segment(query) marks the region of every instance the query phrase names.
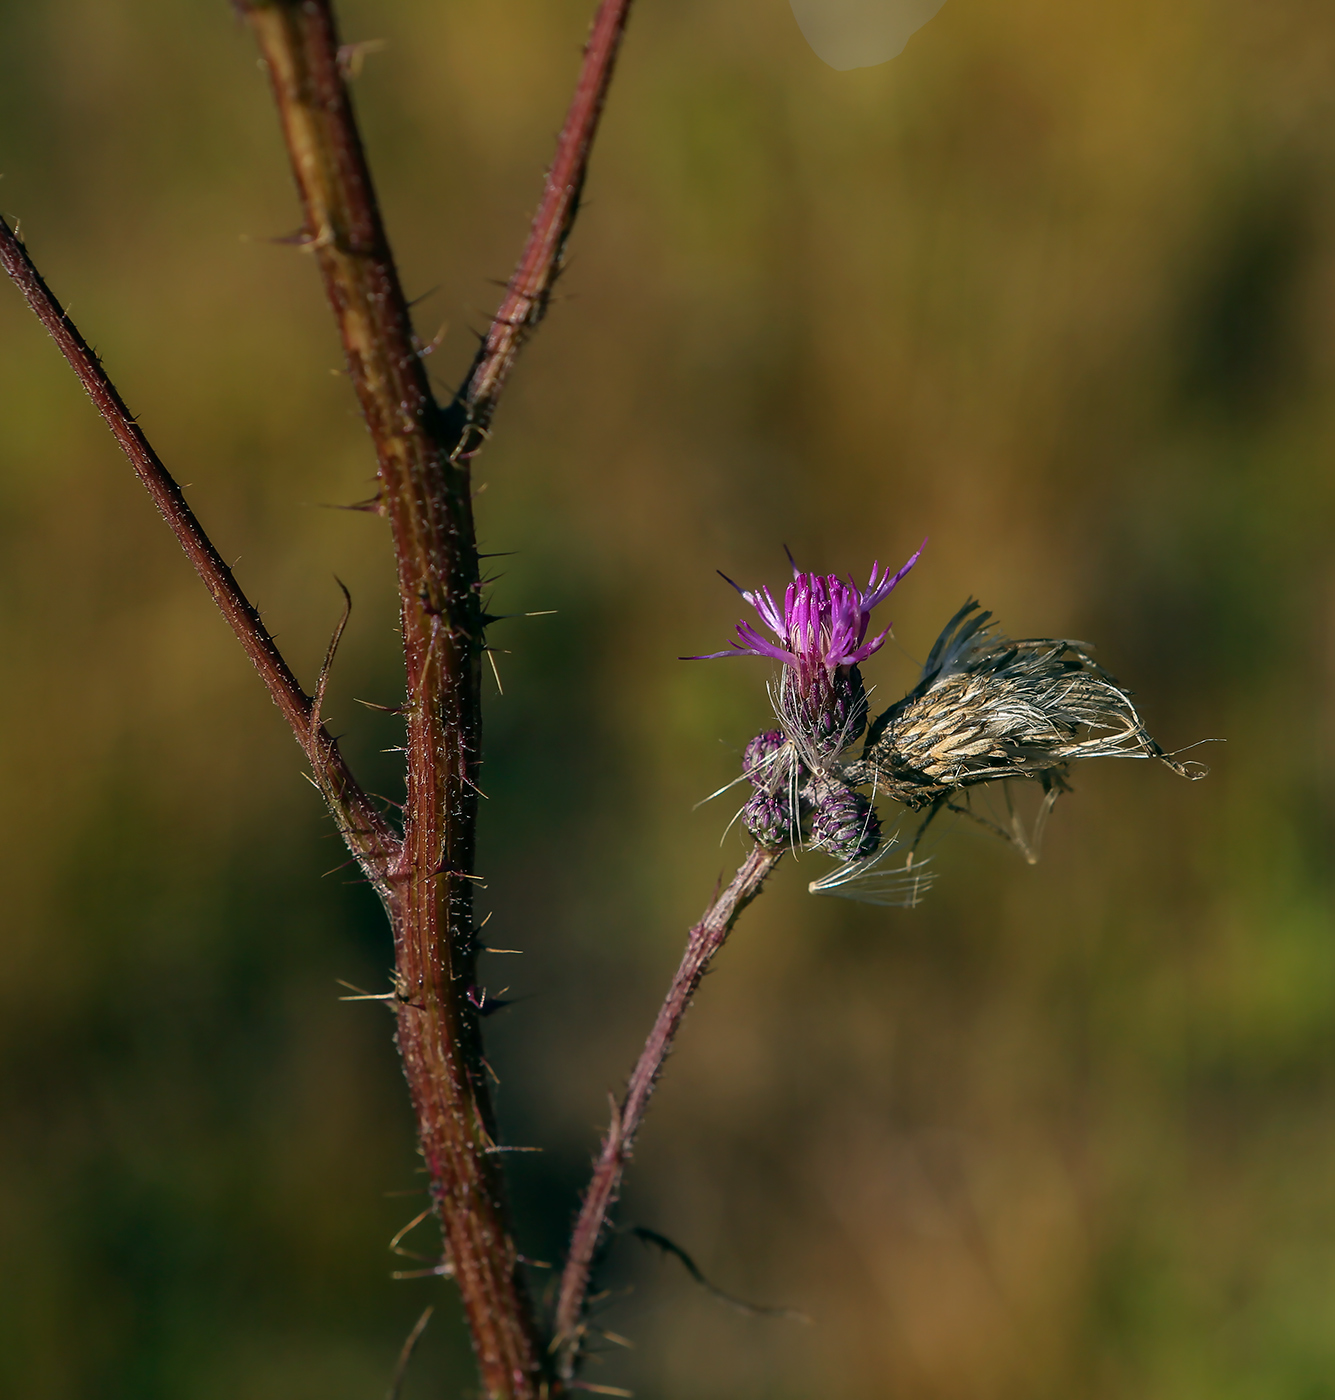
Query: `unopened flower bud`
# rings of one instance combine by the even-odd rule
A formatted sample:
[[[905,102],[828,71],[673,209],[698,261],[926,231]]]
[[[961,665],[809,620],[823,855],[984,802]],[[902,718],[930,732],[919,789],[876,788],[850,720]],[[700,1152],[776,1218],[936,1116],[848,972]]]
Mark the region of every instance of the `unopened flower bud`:
[[[783,846],[790,841],[793,831],[792,813],[787,793],[776,793],[756,792],[743,808],[741,815],[742,823],[760,845],[773,848]]]
[[[771,791],[777,788],[783,767],[779,757],[787,742],[785,735],[777,728],[759,733],[748,743],[744,752],[742,767],[743,774],[758,790]]]
[[[871,856],[878,848],[881,840],[880,822],[870,801],[864,794],[845,786],[832,784],[817,798],[811,824],[811,843],[846,862]]]
[[[810,753],[821,759],[833,757],[853,743],[866,729],[867,698],[858,666],[852,666],[819,673],[806,689],[800,689],[786,674],[781,684],[780,711],[785,723],[801,736]]]
[[[817,719],[819,744],[822,752],[837,752],[859,738],[865,729],[867,717],[867,700],[863,681],[858,666],[841,667],[828,677],[828,689],[821,687],[825,691],[823,708]]]

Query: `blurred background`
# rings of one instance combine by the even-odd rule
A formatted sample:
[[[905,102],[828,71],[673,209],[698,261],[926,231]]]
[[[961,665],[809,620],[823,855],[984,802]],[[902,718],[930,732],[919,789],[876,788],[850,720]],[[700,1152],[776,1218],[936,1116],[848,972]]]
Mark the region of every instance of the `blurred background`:
[[[767,718],[765,663],[683,664],[677,657],[725,646],[740,604],[716,575],[780,584],[786,543],[805,567],[859,573],[931,544],[885,611],[897,635],[866,669],[887,700],[903,692],[943,622],[972,593],[1014,634],[1089,638],[1167,748],[1222,736],[1198,785],[1149,763],[1089,764],[1055,812],[1040,865],[961,827],[935,843],[939,886],[912,912],[810,898],[818,857],[783,866],[700,995],[640,1143],[620,1220],[668,1234],[727,1292],[809,1313],[810,1326],[734,1314],[633,1238],[615,1245],[603,1322],[631,1340],[588,1374],[647,1400],[1197,1400],[1335,1398],[1335,929],[1332,925],[1335,423],[1335,15],[1318,0],[951,1],[889,66],[836,74],[808,50],[784,0],[644,0],[634,16],[557,306],[520,366],[479,469],[482,547],[497,551],[494,611],[557,613],[498,625],[503,696],[489,686],[482,866],[490,943],[487,984],[520,1000],[487,1026],[508,1140],[545,1149],[509,1162],[528,1254],[557,1260],[590,1154],[695,916],[742,851],[726,798],[697,810]],[[350,876],[285,728],[72,377],[14,291],[0,288],[0,859],[4,886],[0,972],[0,1390],[54,1400],[377,1400],[421,1308],[439,1303],[403,1393],[414,1400],[474,1393],[475,1379],[448,1285],[391,1279],[390,1236],[419,1211],[421,1180],[385,1012],[338,996],[386,987],[391,948],[375,902]],[[300,220],[254,46],[221,0],[11,0],[0,8],[0,200],[309,684],[340,609],[336,572],[356,600],[329,707],[368,786],[395,796],[394,724],[354,703],[400,696],[387,535],[379,519],[329,508],[370,495],[373,465],[312,264],[276,239]],[[519,248],[566,103],[590,11],[586,0],[344,4],[345,39],[382,39],[355,88],[391,234],[443,391],[458,380]]]

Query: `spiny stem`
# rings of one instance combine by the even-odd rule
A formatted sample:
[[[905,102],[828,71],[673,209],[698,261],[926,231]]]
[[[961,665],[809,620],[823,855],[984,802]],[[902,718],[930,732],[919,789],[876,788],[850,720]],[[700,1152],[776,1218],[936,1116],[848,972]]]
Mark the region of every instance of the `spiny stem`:
[[[756,845],[739,868],[731,883],[716,896],[689,934],[682,960],[629,1080],[625,1096],[614,1112],[573,1232],[570,1251],[562,1273],[556,1316],[556,1342],[562,1379],[571,1380],[578,1360],[583,1330],[583,1315],[598,1247],[649,1100],[689,1005],[711,962],[726,941],[737,918],[760,891],[767,876],[782,859],[783,849],[770,849]]]
[[[467,420],[458,446],[462,455],[474,454],[482,446],[498,399],[519,352],[546,313],[553,287],[561,270],[566,243],[577,215],[591,150],[629,14],[630,0],[602,0],[592,25],[576,87],[528,239],[485,340],[455,401]]]
[[[399,1047],[452,1270],[460,1289],[484,1385],[495,1400],[534,1400],[546,1386],[547,1365],[509,1223],[500,1171],[487,1153],[495,1134],[481,1057],[478,1017],[466,993],[474,986],[476,955],[472,909],[480,738],[480,663],[485,637],[468,465],[451,457],[458,440],[432,396],[378,207],[341,66],[336,25],[329,0],[242,0],[265,60],[305,215],[304,244],[316,258],[343,339],[348,369],[378,456],[380,511],[390,522],[396,559],[406,674],[407,777],[402,856],[392,872]]]
[[[389,872],[399,857],[399,839],[350,772],[337,747],[252,604],[187,503],[181,489],[154,450],[92,350],[46,284],[21,241],[4,220],[0,218],[0,263],[57,345],[108,426],[260,676],[310,762],[314,777],[363,871],[384,898],[389,898]]]
[[[480,738],[480,663],[484,625],[468,471],[520,349],[545,312],[575,218],[592,145],[628,13],[630,0],[604,0],[595,18],[573,98],[528,242],[466,383],[443,412],[431,395],[382,222],[342,73],[336,27],[329,0],[235,0],[256,35],[266,61],[306,219],[302,245],[316,257],[340,328],[350,372],[377,454],[381,487],[374,507],[390,521],[396,554],[407,677],[407,798],[401,842],[352,777],[312,703],[81,337],[69,322],[6,225],[0,238],[6,267],[75,369],[226,617],[301,743],[348,844],[384,900],[395,934],[399,1045],[453,1273],[459,1283],[485,1386],[494,1400],[534,1400],[559,1394],[521,1277],[497,1170],[487,1155],[492,1136],[476,1012],[468,1000],[476,954],[471,903]]]

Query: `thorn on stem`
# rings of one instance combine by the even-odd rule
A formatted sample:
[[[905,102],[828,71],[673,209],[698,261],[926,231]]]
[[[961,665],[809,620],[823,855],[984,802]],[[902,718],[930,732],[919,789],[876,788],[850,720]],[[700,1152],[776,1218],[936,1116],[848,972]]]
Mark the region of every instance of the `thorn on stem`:
[[[312,705],[310,728],[310,742],[314,744],[323,722],[322,714],[328,679],[337,650],[350,616],[352,601],[348,588],[335,575],[335,581],[344,598],[344,607],[342,615],[332,635],[319,675],[314,699]]]
[[[385,512],[383,497],[378,491],[377,494],[362,501],[351,503],[322,503],[323,508],[343,511],[374,514],[383,516]],[[343,371],[333,371],[338,374]]]
[[[417,1279],[431,1277],[453,1277],[455,1271],[452,1263],[443,1262],[430,1268],[415,1270],[400,1270],[391,1272],[390,1278],[396,1281]]]
[[[387,1248],[390,1252],[403,1256],[406,1252],[400,1248],[403,1239],[426,1220],[434,1212],[434,1205],[429,1205],[393,1236]]]
[[[498,691],[502,697],[504,694],[503,686],[496,661],[493,649],[488,647],[484,649],[491,667]]]
[[[404,1379],[414,1351],[429,1322],[434,1310],[434,1303],[427,1306],[420,1316],[403,1344],[386,1396],[386,1400],[398,1400]]]

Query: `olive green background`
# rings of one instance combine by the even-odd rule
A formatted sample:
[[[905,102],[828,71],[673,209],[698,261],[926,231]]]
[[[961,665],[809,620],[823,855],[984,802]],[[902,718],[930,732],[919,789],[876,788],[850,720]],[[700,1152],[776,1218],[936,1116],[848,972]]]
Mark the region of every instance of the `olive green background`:
[[[520,366],[478,473],[496,612],[558,611],[496,627],[504,696],[488,692],[481,909],[491,911],[487,985],[521,999],[487,1026],[508,1138],[546,1149],[509,1162],[530,1256],[556,1259],[589,1154],[694,916],[742,849],[726,798],[695,811],[766,718],[765,663],[680,663],[726,643],[740,604],[714,573],[780,584],[786,543],[806,567],[861,573],[930,546],[884,612],[897,634],[866,672],[893,699],[949,614],[973,592],[1015,633],[1089,638],[1168,748],[1222,736],[1198,785],[1146,763],[1090,764],[1058,807],[1040,865],[963,828],[935,844],[940,886],[911,913],[810,898],[818,858],[782,867],[700,995],[641,1141],[621,1220],[666,1232],[728,1292],[806,1311],[810,1326],[737,1315],[630,1238],[615,1247],[605,1326],[634,1340],[589,1373],[648,1400],[1315,1400],[1335,1397],[1335,931],[1331,916],[1335,291],[1335,16],[1321,0],[952,0],[889,66],[838,75],[807,50],[784,0],[639,0],[557,306]],[[54,1400],[377,1400],[419,1310],[439,1301],[404,1396],[462,1396],[475,1385],[447,1284],[392,1280],[388,1238],[420,1209],[410,1123],[382,1009],[339,1002],[339,979],[380,991],[391,956],[378,908],[348,872],[281,721],[76,384],[14,292],[0,288],[0,904],[0,1251],[0,1390]],[[300,221],[254,46],[223,0],[8,0],[0,10],[0,199],[308,683],[339,612],[336,572],[356,599],[329,706],[368,785],[395,795],[394,723],[354,703],[398,698],[391,571],[383,522],[327,507],[368,496],[374,467],[311,262],[275,241]],[[345,37],[382,40],[355,89],[391,233],[441,385],[457,381],[519,248],[570,89],[589,12],[583,0],[348,4]]]

